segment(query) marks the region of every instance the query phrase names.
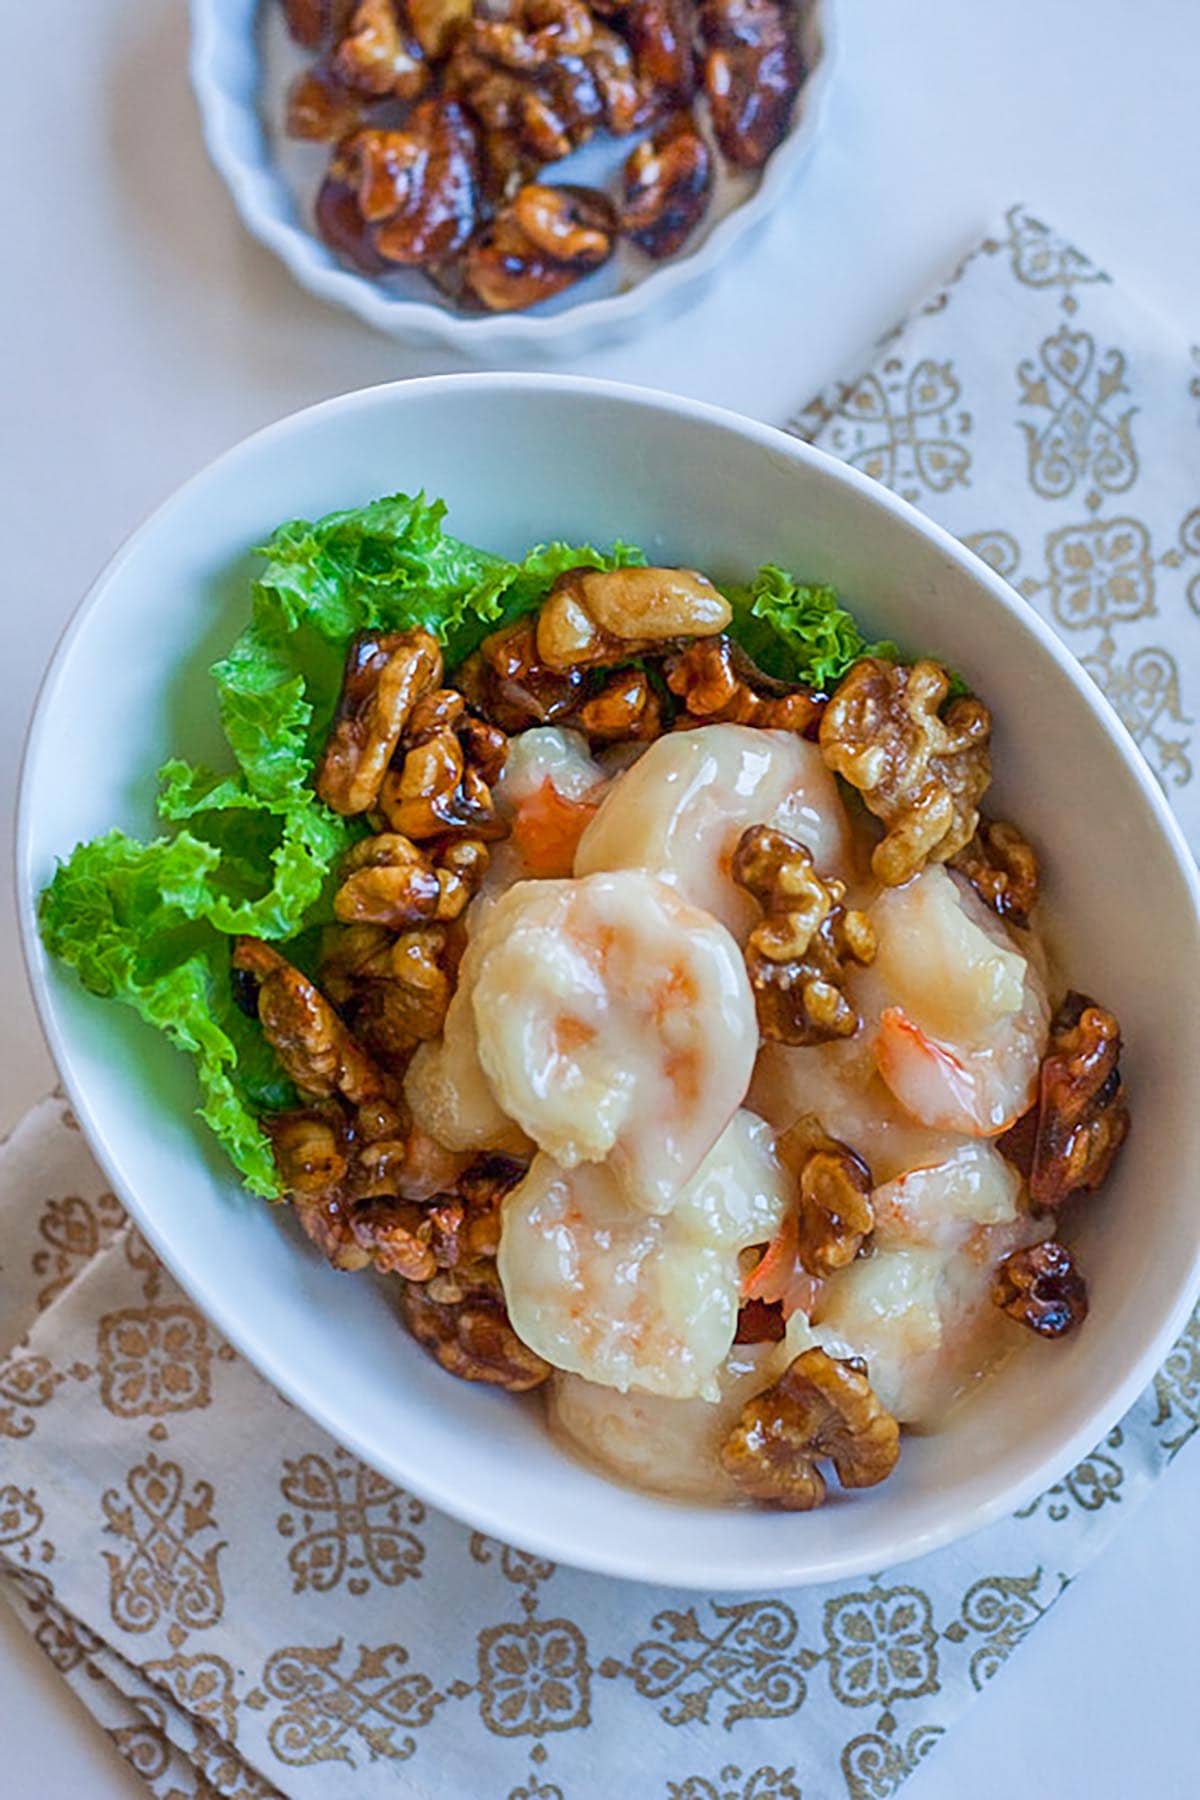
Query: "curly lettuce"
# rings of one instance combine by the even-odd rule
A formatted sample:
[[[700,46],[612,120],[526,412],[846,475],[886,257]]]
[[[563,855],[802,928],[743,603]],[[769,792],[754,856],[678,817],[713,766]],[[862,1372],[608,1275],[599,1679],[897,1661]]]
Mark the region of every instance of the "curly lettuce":
[[[775,564],[763,565],[749,586],[726,591],[735,613],[731,632],[765,672],[783,680],[803,682],[821,693],[830,693],[857,659],[870,655],[896,661],[900,651],[889,639],[868,643],[852,615],[841,604],[836,590],[829,586],[805,584]]]
[[[233,1003],[229,972],[230,937],[242,933],[285,942],[303,966],[306,936],[330,916],[333,874],[341,854],[364,828],[325,808],[314,789],[316,764],[337,696],[346,651],[357,632],[425,627],[437,637],[452,668],[494,629],[536,608],[559,573],[573,566],[615,567],[645,558],[621,543],[606,551],[561,543],[537,546],[517,563],[475,548],[445,533],[443,503],[397,494],[355,509],[282,525],[261,550],[263,565],[252,589],[249,622],[211,672],[231,766],[221,771],[173,759],[159,771],[158,815],[178,831],[145,844],[116,830],[76,848],[42,892],[39,915],[43,940],[92,993],[127,1004],[193,1059],[200,1093],[199,1114],[216,1134],[251,1191],[272,1198],[281,1191],[260,1116],[296,1099],[262,1033]]]

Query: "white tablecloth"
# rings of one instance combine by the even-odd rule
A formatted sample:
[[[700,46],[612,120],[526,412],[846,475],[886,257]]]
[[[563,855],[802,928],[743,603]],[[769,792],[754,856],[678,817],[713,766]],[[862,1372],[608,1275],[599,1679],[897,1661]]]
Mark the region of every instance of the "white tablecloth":
[[[51,53],[36,13],[10,20],[7,113],[10,149],[0,324],[7,378],[0,427],[2,581],[0,655],[8,686],[0,718],[0,820],[7,862],[12,789],[27,710],[54,638],[95,569],[156,502],[211,456],[256,426],[309,401],[361,384],[454,366],[431,354],[414,354],[300,294],[273,260],[244,237],[204,157],[184,75],[186,29],[182,6],[94,0],[65,17]],[[801,187],[733,280],[662,332],[587,360],[586,372],[663,385],[776,419],[856,357],[975,237],[1000,204],[1020,195],[1069,231],[1117,276],[1199,335],[1200,239],[1194,220],[1200,185],[1200,37],[1193,0],[957,0],[841,0],[843,61],[824,137]],[[1200,1725],[1193,1692],[1200,1623],[1200,1561],[1195,1548],[1200,1460],[1182,1462],[905,1790],[916,1800],[997,1800],[1014,1793],[1191,1800],[1200,1789]],[[139,1789],[12,1625],[0,1618],[0,1791],[19,1800],[131,1797]],[[49,1085],[49,1067],[22,984],[7,886],[0,943],[0,1130]]]

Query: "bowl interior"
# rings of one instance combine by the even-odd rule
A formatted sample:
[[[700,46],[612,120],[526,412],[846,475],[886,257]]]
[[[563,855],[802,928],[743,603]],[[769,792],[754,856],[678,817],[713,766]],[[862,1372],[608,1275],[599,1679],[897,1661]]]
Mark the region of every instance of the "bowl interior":
[[[250,439],[189,484],[144,527],[99,582],[60,650],[42,697],[29,748],[22,800],[19,880],[30,965],[52,1046],[86,1130],[116,1186],[170,1266],[222,1329],[288,1395],[365,1458],[429,1500],[500,1537],[569,1563],[679,1585],[766,1587],[881,1568],[973,1528],[1059,1476],[1130,1404],[1181,1323],[1200,1264],[1200,1222],[1191,1171],[1200,1164],[1200,1120],[1189,1072],[1200,1064],[1200,1014],[1177,1003],[1200,973],[1195,878],[1150,776],[1091,684],[999,580],[883,490],[778,433],[695,404],[569,378],[478,376],[407,383],[331,401]],[[1046,854],[1048,907],[1071,982],[1101,995],[1123,1021],[1135,1129],[1116,1176],[1077,1234],[1093,1294],[1087,1327],[1063,1346],[1030,1345],[934,1438],[910,1439],[894,1480],[805,1517],[723,1511],[659,1500],[618,1487],[563,1455],[545,1434],[537,1405],[512,1402],[444,1376],[397,1326],[386,1285],[334,1274],[296,1236],[285,1213],[244,1197],[194,1118],[188,1070],[122,1009],[92,1000],[43,955],[32,926],[32,903],[59,853],[114,824],[151,831],[154,770],[169,752],[211,753],[215,740],[207,666],[244,616],[249,552],[278,522],[420,486],[447,499],[455,532],[508,553],[552,537],[637,540],[653,556],[740,577],[767,559],[837,585],[871,630],[944,655],[975,683],[996,714],[996,811],[1017,818]],[[90,745],[87,781],[78,780],[79,745]]]

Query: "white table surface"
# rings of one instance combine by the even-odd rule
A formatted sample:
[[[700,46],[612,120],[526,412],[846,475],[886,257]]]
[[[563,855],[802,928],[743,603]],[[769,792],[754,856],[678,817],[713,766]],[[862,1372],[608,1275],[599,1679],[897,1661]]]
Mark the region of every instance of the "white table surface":
[[[71,8],[48,61],[33,14],[11,21],[5,109],[10,129],[0,328],[5,370],[0,429],[0,662],[7,692],[0,713],[0,853],[8,867],[13,787],[26,716],[44,663],[71,608],[114,546],[181,480],[247,432],[308,402],[363,384],[456,366],[433,353],[414,353],[307,297],[242,231],[204,156],[185,76],[186,24],[181,3],[94,0]],[[1195,299],[1200,290],[1200,17],[1192,0],[843,0],[843,61],[826,129],[800,191],[743,263],[698,307],[645,339],[586,359],[585,372],[644,381],[778,419],[854,358],[947,268],[1006,204],[1021,198],[1072,234],[1099,260],[1200,339]],[[1013,1793],[1099,1800],[1192,1800],[1200,1791],[1200,1715],[1194,1685],[1200,1639],[1200,1452],[1192,1451],[1175,1469],[905,1789],[911,1800],[998,1800]],[[0,1607],[0,1793],[8,1800],[127,1800],[145,1792]],[[51,1069],[25,993],[7,880],[0,884],[0,1130],[50,1085]]]

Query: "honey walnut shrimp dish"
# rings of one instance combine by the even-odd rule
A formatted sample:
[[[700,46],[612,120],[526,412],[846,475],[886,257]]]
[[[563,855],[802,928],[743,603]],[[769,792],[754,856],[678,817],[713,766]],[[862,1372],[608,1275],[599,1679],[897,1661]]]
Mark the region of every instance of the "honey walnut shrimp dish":
[[[827,590],[805,588],[774,568],[728,596],[700,572],[551,547],[493,584],[473,628],[423,615],[403,583],[346,645],[339,692],[311,744],[312,784],[295,803],[338,833],[330,880],[295,943],[226,914],[237,1000],[257,1020],[290,1094],[261,1113],[277,1187],[316,1248],[339,1270],[374,1270],[393,1284],[407,1329],[448,1374],[519,1393],[540,1389],[554,1433],[617,1478],[661,1493],[803,1511],[892,1474],[905,1430],[932,1432],[996,1364],[1033,1338],[1061,1339],[1086,1318],[1087,1284],[1061,1232],[1104,1180],[1127,1132],[1117,1020],[1098,1002],[1057,985],[1038,930],[1038,859],[1015,825],[987,816],[991,723],[986,705],[932,659],[905,663],[891,645],[868,646]],[[61,951],[66,865],[48,892],[42,928]],[[352,567],[347,594],[379,574],[374,553]]]

